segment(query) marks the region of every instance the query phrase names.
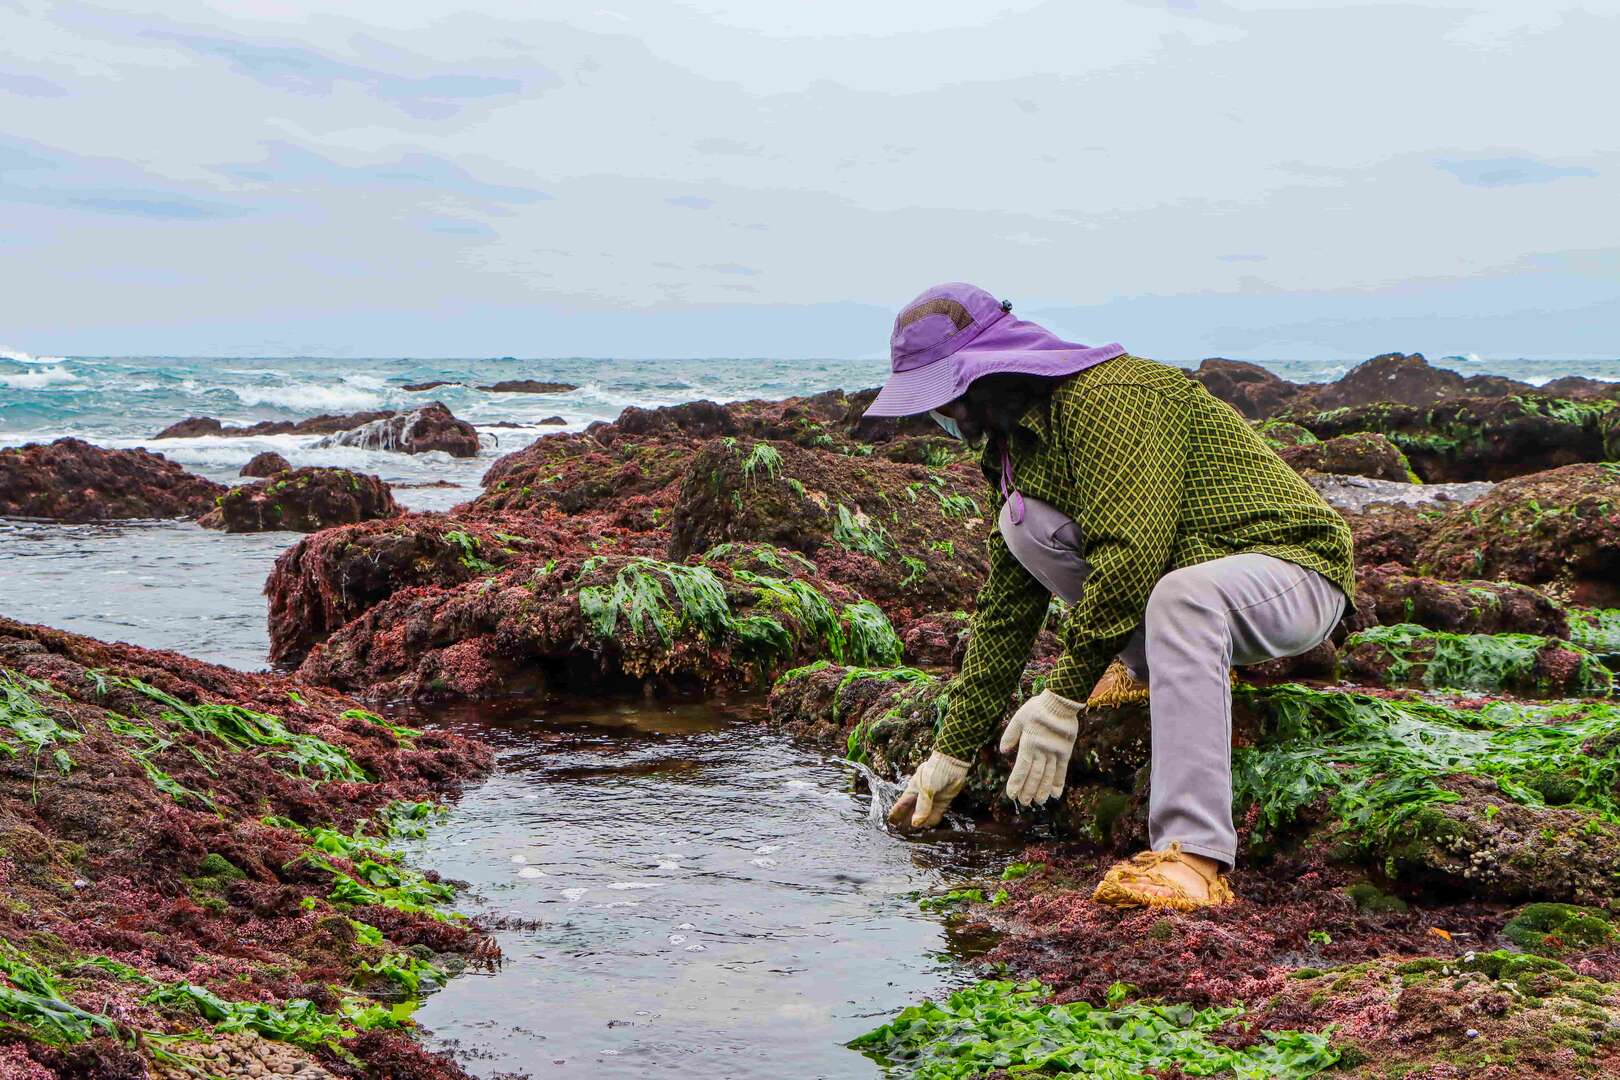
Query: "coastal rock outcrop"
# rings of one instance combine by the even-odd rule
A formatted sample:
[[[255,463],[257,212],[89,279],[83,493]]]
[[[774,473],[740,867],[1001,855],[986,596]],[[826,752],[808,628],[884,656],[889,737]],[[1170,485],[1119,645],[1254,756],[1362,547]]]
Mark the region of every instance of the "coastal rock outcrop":
[[[356,427],[330,435],[317,443],[316,447],[347,446],[364,449],[396,451],[412,454],[442,451],[454,457],[474,457],[479,451],[479,435],[470,423],[457,419],[442,402],[434,402],[410,412],[388,414]]]
[[[768,562],[781,568],[770,575],[734,567],[735,547],[689,564],[625,555],[568,556],[488,574],[459,586],[399,590],[315,646],[298,670],[301,678],[389,697],[487,697],[506,694],[636,689],[682,692],[768,685],[772,675],[792,663],[828,657],[862,665],[898,663],[902,648],[888,619],[874,603],[816,575],[812,565],[787,553],[771,553]]]
[[[1295,470],[1358,476],[1401,482],[1413,482],[1416,478],[1406,457],[1385,435],[1363,432],[1281,447],[1278,454]]]
[[[1567,639],[1570,632],[1569,618],[1563,607],[1538,589],[1518,583],[1486,580],[1449,581],[1413,574],[1405,566],[1392,563],[1360,567],[1357,576],[1357,594],[1370,602],[1378,622],[1385,625],[1413,623],[1430,629],[1467,634],[1524,633]]]
[[[1406,454],[1415,473],[1426,482],[1500,480],[1576,463],[1602,461],[1606,456],[1607,420],[1620,403],[1605,401],[1577,401],[1524,393],[1492,398],[1446,398],[1428,406],[1389,401],[1318,411],[1290,411],[1281,418],[1299,424],[1321,439],[1367,431],[1383,434]]]
[[[1433,405],[1445,399],[1464,396],[1497,397],[1533,392],[1535,388],[1526,383],[1493,375],[1465,376],[1453,370],[1431,366],[1421,354],[1388,353],[1379,355],[1356,366],[1336,381],[1321,385],[1312,396],[1312,408],[1328,410],[1387,402],[1396,402],[1419,406]]]
[[[264,451],[255,455],[239,472],[239,476],[262,479],[292,468],[291,464],[281,455],[273,451]]]
[[[458,1069],[425,1056],[398,1025],[367,1024],[359,1015],[378,1004],[355,989],[369,970],[394,969],[441,981],[443,962],[499,958],[486,931],[447,915],[454,887],[401,861],[394,840],[434,814],[433,803],[489,768],[488,749],[451,733],[417,730],[389,721],[330,689],[210,665],[170,653],[114,644],[0,618],[0,930],[3,958],[0,1073],[10,1076],[153,1076],[166,1046],[191,1051],[193,1039],[270,1028],[291,1038],[274,1056],[314,1075],[408,1060],[422,1063],[417,1080],[463,1080]]]
[[[823,574],[878,602],[896,618],[969,606],[988,568],[982,538],[987,524],[987,484],[978,468],[964,463],[938,468],[896,463],[872,456],[851,456],[779,442],[712,439],[688,463],[671,522],[669,557],[678,560],[726,542],[764,542],[797,551],[816,560]]]
[[[213,507],[216,497],[229,490],[225,486],[189,472],[163,456],[141,449],[106,449],[69,436],[52,442],[0,449],[0,516],[32,517],[70,523],[118,519],[196,517]]]
[[[226,426],[215,417],[190,417],[166,428],[153,437],[158,439],[214,436],[235,437],[290,434],[327,434],[343,431],[395,415],[391,410],[357,412],[350,414],[323,414],[297,421],[262,421],[246,426]]]
[[[527,379],[521,380],[503,380],[487,385],[479,385],[477,389],[488,392],[515,393],[532,393],[543,394],[564,393],[579,389],[576,385],[570,383]]]
[[[1414,567],[1445,579],[1492,578],[1545,586],[1558,598],[1596,607],[1620,607],[1620,462],[1571,465],[1505,481],[1484,497],[1435,522],[1412,555]]]
[[[309,467],[284,470],[258,482],[235,487],[218,497],[216,509],[199,520],[201,525],[234,533],[274,531],[312,532],[340,525],[396,516],[401,512],[388,486],[379,477],[336,468]]]
[[[1234,406],[1246,419],[1261,419],[1272,416],[1312,395],[1317,388],[1311,385],[1294,383],[1257,364],[1220,358],[1207,358],[1202,361],[1197,369],[1187,373],[1216,397]]]

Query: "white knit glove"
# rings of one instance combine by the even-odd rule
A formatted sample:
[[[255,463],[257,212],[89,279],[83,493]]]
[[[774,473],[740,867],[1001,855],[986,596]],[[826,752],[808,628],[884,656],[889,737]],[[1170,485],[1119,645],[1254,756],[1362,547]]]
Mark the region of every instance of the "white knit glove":
[[[1078,715],[1082,705],[1047,690],[1027,701],[1017,710],[1000,740],[999,749],[1004,754],[1017,750],[1017,756],[1006,787],[1008,797],[1022,805],[1039,804],[1060,794],[1064,788],[1067,770],[1078,732]]]
[[[935,751],[916,770],[888,816],[890,824],[899,827],[923,828],[937,825],[952,801],[964,787],[970,764]]]

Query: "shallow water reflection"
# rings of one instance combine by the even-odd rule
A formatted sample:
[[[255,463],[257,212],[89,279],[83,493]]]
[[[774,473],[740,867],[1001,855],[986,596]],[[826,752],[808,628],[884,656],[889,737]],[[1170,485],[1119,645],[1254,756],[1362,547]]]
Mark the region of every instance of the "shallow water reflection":
[[[507,961],[498,973],[468,974],[428,1001],[419,1016],[432,1044],[457,1047],[468,1069],[482,1077],[517,1068],[548,1076],[875,1076],[876,1068],[841,1044],[919,997],[968,979],[959,962],[975,945],[954,937],[908,895],[1006,862],[1010,851],[992,836],[971,831],[926,843],[910,843],[871,826],[868,795],[852,791],[849,768],[717,705],[637,705],[541,714],[521,706],[452,712],[438,722],[480,735],[500,748],[500,769],[467,795],[412,856],[472,885],[465,909],[512,928],[498,933]]]

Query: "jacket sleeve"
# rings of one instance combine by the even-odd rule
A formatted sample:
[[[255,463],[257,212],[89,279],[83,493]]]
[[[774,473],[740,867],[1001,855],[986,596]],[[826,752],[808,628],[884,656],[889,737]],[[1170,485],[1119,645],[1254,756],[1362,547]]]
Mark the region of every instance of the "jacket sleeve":
[[[1048,611],[1050,596],[1009,551],[998,530],[988,540],[990,573],[979,593],[969,643],[960,674],[950,685],[946,717],[935,742],[935,750],[960,759],[971,759],[985,743],[1008,706]]]
[[[1065,650],[1047,683],[1048,690],[1083,703],[1103,671],[1141,622],[1150,593],[1169,563],[1179,520],[1188,451],[1185,403],[1178,397],[1138,386],[1104,385],[1088,392],[1058,417],[1058,437],[1068,452],[1078,514],[1077,521],[1091,570],[1081,599],[1072,607],[1061,635]]]

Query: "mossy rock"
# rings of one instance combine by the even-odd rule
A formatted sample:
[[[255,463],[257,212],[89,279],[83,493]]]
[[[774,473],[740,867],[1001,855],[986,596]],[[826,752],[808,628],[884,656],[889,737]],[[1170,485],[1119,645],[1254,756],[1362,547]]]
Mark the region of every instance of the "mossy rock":
[[[1359,912],[1368,914],[1402,913],[1408,910],[1408,903],[1399,897],[1383,891],[1370,881],[1360,881],[1347,886],[1344,892],[1355,904]]]
[[[1503,936],[1522,949],[1544,955],[1555,955],[1568,949],[1590,948],[1607,944],[1620,939],[1620,935],[1607,913],[1598,909],[1567,904],[1542,902],[1526,905],[1503,927]]]
[[[1407,686],[1474,691],[1506,691],[1530,695],[1608,697],[1614,690],[1614,676],[1598,657],[1569,642],[1528,634],[1456,634],[1408,624],[1368,628],[1348,636],[1341,650],[1341,666],[1361,679],[1389,686]]]

